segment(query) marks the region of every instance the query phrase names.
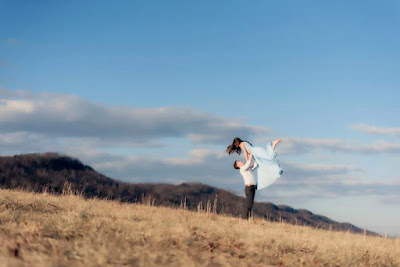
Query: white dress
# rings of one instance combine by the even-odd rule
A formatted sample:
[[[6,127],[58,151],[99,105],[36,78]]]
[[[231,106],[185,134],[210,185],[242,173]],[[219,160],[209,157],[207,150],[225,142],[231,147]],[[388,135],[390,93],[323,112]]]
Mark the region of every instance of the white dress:
[[[253,154],[253,158],[258,165],[257,170],[257,190],[263,189],[267,187],[273,183],[282,175],[283,171],[280,165],[278,156],[274,149],[272,149],[272,142],[269,142],[265,148],[259,147],[255,147],[251,145],[247,142],[245,142],[245,147],[248,152],[250,148]]]

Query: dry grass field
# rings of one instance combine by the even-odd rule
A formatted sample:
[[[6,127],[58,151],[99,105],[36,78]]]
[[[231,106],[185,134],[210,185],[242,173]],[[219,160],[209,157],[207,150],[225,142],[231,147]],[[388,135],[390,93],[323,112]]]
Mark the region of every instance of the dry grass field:
[[[135,204],[122,204],[117,202],[101,200],[85,200],[76,196],[56,196],[45,194],[36,194],[16,191],[0,190],[0,266],[7,266],[196,266],[400,266],[400,240],[366,236],[342,232],[332,232],[281,223],[273,223],[258,219],[247,221],[237,218],[220,216],[212,213],[198,212]]]

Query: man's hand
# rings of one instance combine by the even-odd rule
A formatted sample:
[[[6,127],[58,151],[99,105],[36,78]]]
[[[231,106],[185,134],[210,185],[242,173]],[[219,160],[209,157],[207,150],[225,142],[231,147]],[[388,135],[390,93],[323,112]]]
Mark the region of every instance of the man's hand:
[[[255,162],[252,168],[252,171],[254,171],[258,166],[257,162]]]

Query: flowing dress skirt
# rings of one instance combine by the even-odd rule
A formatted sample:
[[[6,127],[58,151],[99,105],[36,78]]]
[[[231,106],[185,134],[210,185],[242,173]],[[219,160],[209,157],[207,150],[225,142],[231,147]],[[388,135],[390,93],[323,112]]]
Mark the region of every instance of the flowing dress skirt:
[[[282,175],[283,171],[281,167],[279,162],[279,158],[274,149],[272,149],[272,142],[269,142],[265,148],[259,147],[254,147],[247,143],[245,144],[247,150],[251,149],[253,156],[254,160],[258,163],[257,171],[257,190],[263,189],[267,187],[273,183]]]

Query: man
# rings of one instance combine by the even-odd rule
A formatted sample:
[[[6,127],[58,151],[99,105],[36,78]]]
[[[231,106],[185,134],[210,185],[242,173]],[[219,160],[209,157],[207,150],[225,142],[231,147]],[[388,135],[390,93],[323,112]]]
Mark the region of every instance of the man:
[[[245,193],[247,202],[247,206],[246,219],[248,219],[251,215],[255,195],[256,187],[256,182],[252,171],[256,168],[256,163],[253,167],[252,164],[252,153],[250,150],[248,159],[245,163],[241,161],[236,160],[234,163],[234,167],[235,169],[239,169],[241,174],[243,177],[245,185]]]

